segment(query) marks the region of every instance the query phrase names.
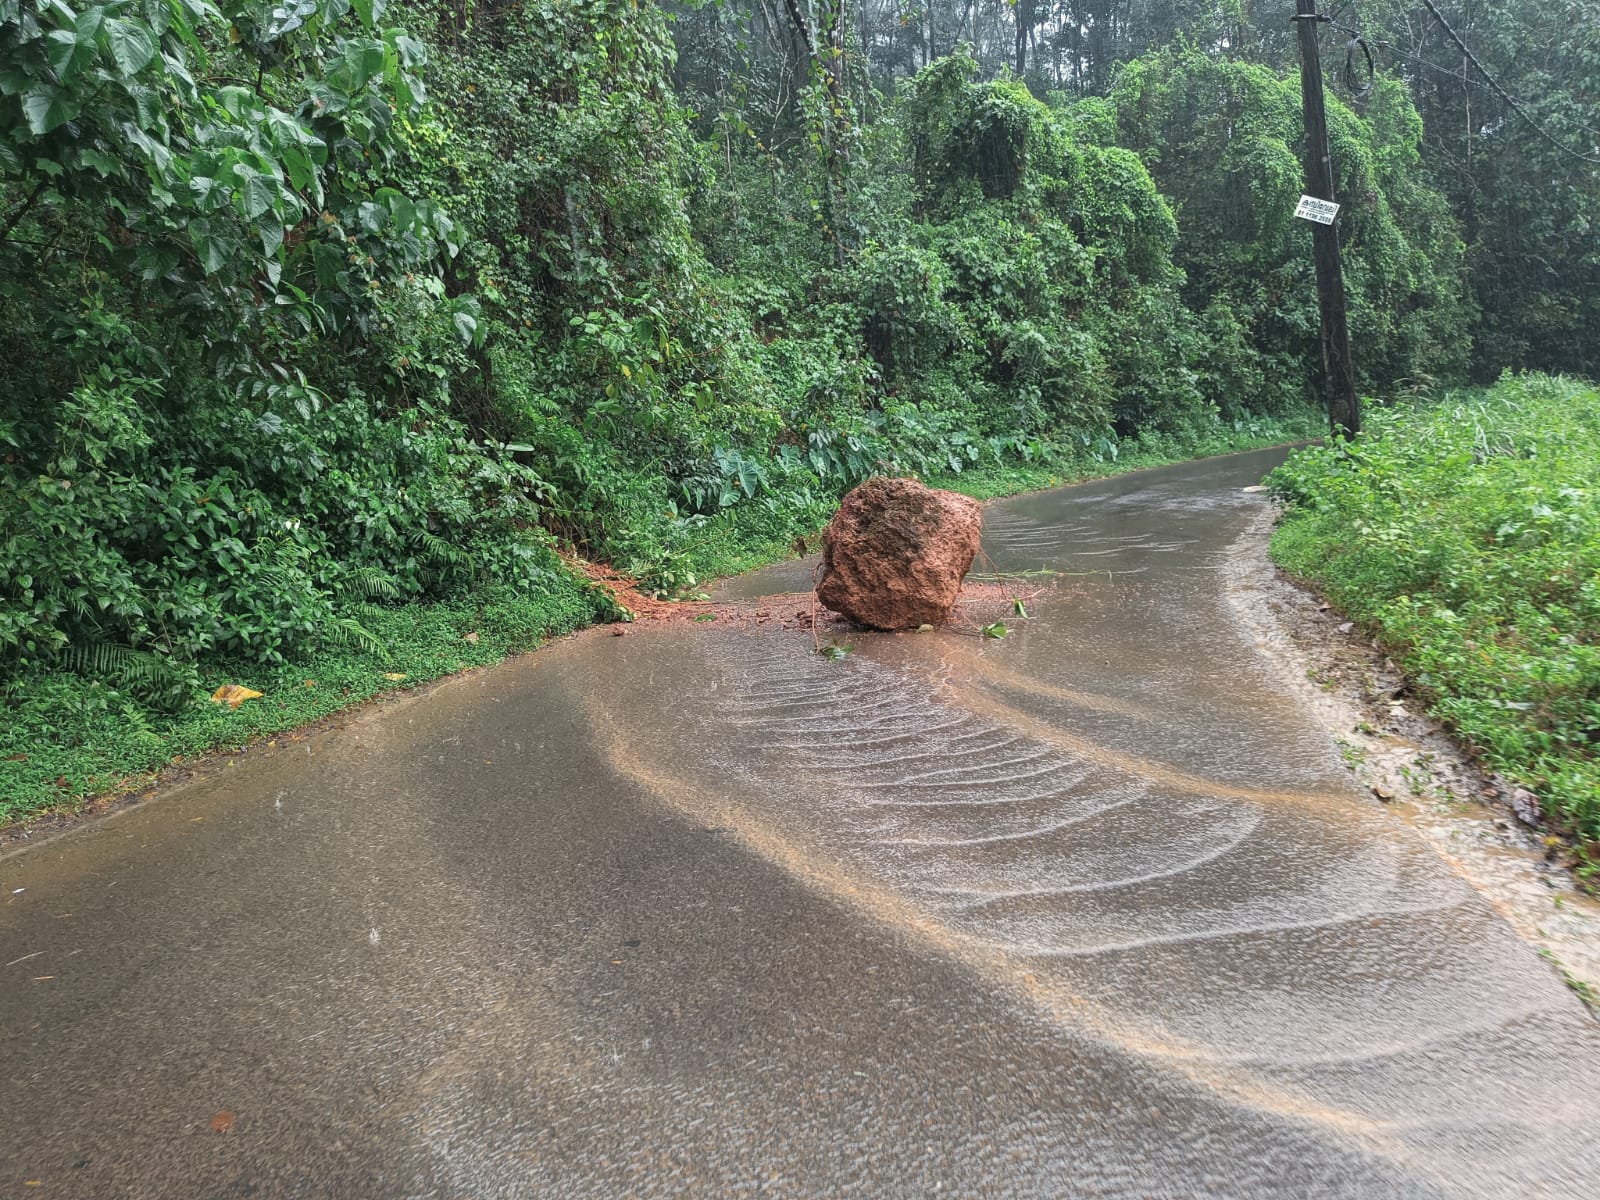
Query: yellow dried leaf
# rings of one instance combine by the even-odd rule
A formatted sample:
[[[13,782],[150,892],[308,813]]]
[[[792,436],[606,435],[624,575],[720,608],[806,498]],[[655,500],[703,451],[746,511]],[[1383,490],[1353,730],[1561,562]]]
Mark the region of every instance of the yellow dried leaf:
[[[382,676],[390,681],[400,681],[407,678],[406,673],[388,672]]]
[[[212,694],[211,699],[214,703],[227,703],[231,709],[237,709],[244,701],[261,697],[264,693],[240,685],[228,684],[220,687]]]

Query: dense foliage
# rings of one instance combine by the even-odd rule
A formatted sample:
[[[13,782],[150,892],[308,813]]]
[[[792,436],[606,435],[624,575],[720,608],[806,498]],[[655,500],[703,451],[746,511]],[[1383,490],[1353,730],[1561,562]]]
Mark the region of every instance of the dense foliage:
[[[7,672],[64,664],[183,689],[186,665],[220,653],[274,662],[318,639],[374,643],[348,604],[443,594],[464,574],[528,587],[553,574],[549,550],[509,532],[534,522],[537,478],[500,448],[469,436],[441,376],[477,332],[472,304],[446,299],[436,263],[455,249],[456,227],[432,199],[412,199],[388,184],[404,148],[403,120],[420,108],[422,45],[335,0],[288,9],[241,8],[228,18],[206,4],[137,9],[116,1],[75,14],[62,3],[6,11],[7,76],[0,111],[8,179],[22,196],[8,223],[0,285],[0,328],[10,369],[0,410],[5,527],[0,564],[0,649]]]
[[[1595,375],[1600,348],[1600,210],[1600,123],[1594,82],[1600,78],[1600,3],[1595,0],[1438,0],[1436,7],[1498,86],[1490,86],[1420,0],[1325,0],[1318,7],[1334,19],[1321,28],[1322,55],[1331,88],[1359,113],[1391,101],[1365,93],[1369,51],[1382,78],[1405,89],[1421,120],[1419,154],[1410,173],[1446,198],[1434,216],[1465,244],[1471,333],[1459,348],[1485,382],[1509,364]],[[1297,63],[1292,0],[856,0],[807,0],[802,10],[846,9],[859,30],[860,72],[879,82],[908,75],[969,41],[985,77],[1011,68],[1039,95],[1107,96],[1123,86],[1127,65],[1183,46],[1214,63],[1248,63],[1278,74],[1293,72]],[[696,5],[679,38],[686,51],[680,75],[712,81],[731,72],[753,82],[761,112],[782,112],[797,90],[786,86],[783,28],[766,4]],[[1163,177],[1180,209],[1193,201],[1228,204],[1229,193],[1187,191]],[[1365,49],[1347,45],[1356,33],[1367,38]]]
[[[557,546],[614,561],[665,594],[782,549],[816,527],[844,488],[883,469],[1000,486],[1306,430],[1318,372],[1308,229],[1288,217],[1300,183],[1298,101],[1289,31],[1266,6],[1189,0],[951,0],[640,5],[631,0],[537,0],[489,8],[431,0],[99,0],[0,0],[0,600],[0,689],[30,741],[74,704],[128,728],[214,728],[204,692],[223,678],[283,679],[319,662],[367,662],[370,675],[413,674],[394,624],[407,605],[455,615],[433,663],[498,613],[516,613],[517,644],[594,616],[604,605],[559,559]],[[1590,366],[1595,344],[1595,176],[1524,138],[1504,111],[1475,104],[1467,171],[1444,168],[1458,114],[1433,76],[1399,72],[1331,107],[1359,365],[1366,388],[1384,395],[1503,365]],[[1539,18],[1537,63],[1553,99],[1539,111],[1575,137],[1594,40],[1561,17]],[[1514,61],[1519,17],[1510,1],[1473,10],[1495,56]],[[36,788],[47,767],[0,755],[0,791]],[[1409,28],[1410,6],[1388,0],[1365,13],[1373,26]],[[186,734],[116,758],[123,767],[192,745]],[[59,771],[64,792],[84,791],[87,771]]]
[[[1477,747],[1491,765],[1538,791],[1554,817],[1587,841],[1590,865],[1600,868],[1600,492],[1600,389],[1556,378],[1508,378],[1484,394],[1455,394],[1434,407],[1382,413],[1356,446],[1302,451],[1269,480],[1292,508],[1273,545],[1276,558],[1293,574],[1313,581],[1350,614],[1376,631],[1424,691],[1432,708]]]
[[[1182,197],[1178,254],[1190,306],[1237,327],[1261,361],[1250,395],[1264,387],[1295,388],[1304,374],[1299,366],[1316,352],[1317,313],[1307,225],[1292,217],[1302,186],[1299,82],[1256,65],[1213,58],[1191,48],[1165,52],[1132,63],[1120,75],[1113,96],[1121,142],[1138,150],[1167,196]],[[1386,79],[1365,99],[1365,119],[1334,98],[1327,116],[1336,167],[1335,193],[1345,199],[1340,220],[1351,328],[1362,390],[1384,392],[1399,382],[1460,377],[1468,364],[1473,312],[1465,282],[1464,247],[1446,201],[1420,171],[1421,124],[1400,83]]]

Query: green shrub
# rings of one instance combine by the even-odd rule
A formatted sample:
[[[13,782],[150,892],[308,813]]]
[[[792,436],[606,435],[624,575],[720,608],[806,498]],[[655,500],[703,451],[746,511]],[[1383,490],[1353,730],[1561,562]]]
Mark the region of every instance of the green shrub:
[[[1289,508],[1272,550],[1284,569],[1315,584],[1349,614],[1378,632],[1439,714],[1481,752],[1488,763],[1543,795],[1549,814],[1585,842],[1593,869],[1600,840],[1600,490],[1600,389],[1574,381],[1529,376],[1504,379],[1487,393],[1453,393],[1425,407],[1376,411],[1356,444],[1301,451],[1270,478]]]

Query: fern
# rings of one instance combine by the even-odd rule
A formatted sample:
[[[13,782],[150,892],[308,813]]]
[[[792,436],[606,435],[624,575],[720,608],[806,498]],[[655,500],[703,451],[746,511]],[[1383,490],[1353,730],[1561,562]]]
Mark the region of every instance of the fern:
[[[67,647],[62,654],[63,665],[76,673],[97,680],[144,688],[162,689],[178,685],[184,675],[167,656],[110,642]]]
[[[233,586],[238,590],[247,590],[255,594],[268,593],[283,597],[303,595],[315,585],[302,573],[274,564],[266,564],[257,567],[247,582],[236,579]]]
[[[339,582],[341,590],[353,597],[368,601],[375,600],[399,600],[402,594],[399,584],[391,575],[379,568],[370,566],[355,568],[345,573]]]
[[[425,552],[438,561],[457,566],[467,566],[470,562],[470,557],[456,545],[427,530],[418,530],[415,535],[417,543]]]
[[[324,628],[324,637],[329,642],[338,645],[353,646],[369,653],[380,654],[385,651],[386,645],[383,640],[352,618],[340,618],[333,621]]]
[[[187,702],[199,686],[198,672],[192,664],[173,660],[170,656],[155,651],[138,649],[117,643],[99,642],[63,648],[58,661],[63,668],[96,681],[110,684],[136,695],[142,704],[159,711],[175,712]]]

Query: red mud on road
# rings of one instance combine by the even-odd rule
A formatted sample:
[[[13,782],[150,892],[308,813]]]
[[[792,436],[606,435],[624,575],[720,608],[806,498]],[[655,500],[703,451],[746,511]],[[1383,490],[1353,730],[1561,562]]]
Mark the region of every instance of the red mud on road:
[[[720,627],[753,628],[766,626],[814,633],[820,640],[861,631],[861,627],[820,605],[814,591],[794,592],[752,599],[723,601],[663,599],[645,592],[634,578],[603,564],[575,561],[571,565],[610,594],[616,603],[632,615],[632,624],[645,625],[661,622],[676,624],[716,622]],[[981,580],[968,578],[944,629],[981,636],[986,626],[1025,619],[1060,595],[1055,583],[1040,583],[1037,579]],[[616,637],[626,635],[628,626],[619,623],[611,630]]]

